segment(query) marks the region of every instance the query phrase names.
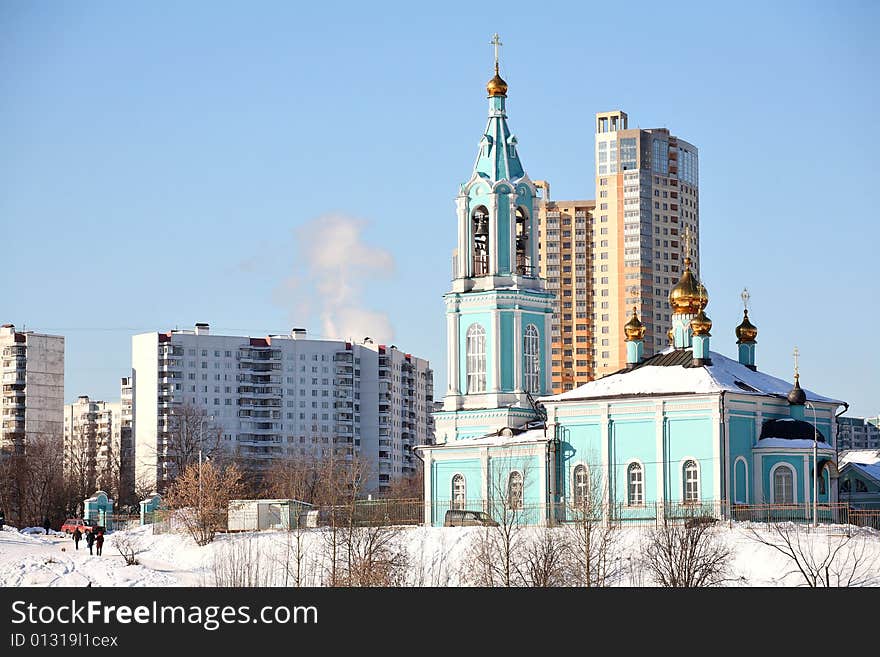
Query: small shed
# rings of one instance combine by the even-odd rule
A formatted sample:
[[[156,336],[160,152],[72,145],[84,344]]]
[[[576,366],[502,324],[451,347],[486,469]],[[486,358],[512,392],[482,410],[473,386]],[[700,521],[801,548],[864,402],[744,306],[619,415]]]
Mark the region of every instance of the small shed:
[[[113,500],[109,498],[106,492],[99,490],[91,497],[84,501],[84,519],[90,520],[103,527],[108,531],[112,531]]]
[[[257,531],[271,529],[289,530],[297,527],[299,515],[302,511],[311,508],[311,504],[293,499],[254,499],[252,500],[230,500],[228,506],[228,531]]]
[[[140,501],[140,524],[143,525],[152,523],[153,519],[153,513],[160,508],[162,500],[161,496],[157,493],[154,492],[151,496]]]

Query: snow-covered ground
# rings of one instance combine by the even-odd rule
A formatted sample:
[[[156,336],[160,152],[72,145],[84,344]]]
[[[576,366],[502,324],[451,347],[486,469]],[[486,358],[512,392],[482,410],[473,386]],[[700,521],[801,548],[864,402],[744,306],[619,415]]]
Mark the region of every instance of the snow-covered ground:
[[[296,535],[278,531],[242,534],[218,535],[214,542],[204,547],[197,546],[189,536],[181,534],[154,535],[150,526],[107,534],[102,556],[90,556],[84,540],[75,551],[73,540],[62,535],[24,534],[8,526],[0,533],[0,585],[8,587],[29,586],[182,586],[211,586],[217,584],[219,573],[228,572],[230,565],[247,566],[248,575],[238,573],[236,581],[262,585],[293,585],[296,580]],[[401,527],[398,538],[406,548],[409,566],[407,584],[419,586],[454,586],[466,583],[466,555],[471,544],[484,530],[480,528],[439,528]],[[735,523],[714,528],[710,531],[733,550],[731,586],[803,586],[802,577],[793,571],[793,564],[779,552],[754,540],[747,525]],[[619,531],[619,547],[615,554],[623,574],[617,584],[639,586],[652,584],[647,572],[638,566],[648,531],[643,528],[630,528]],[[302,532],[300,580],[303,585],[321,585],[326,568],[327,543],[325,529]],[[857,539],[849,544],[863,550],[863,563],[871,563],[871,570],[880,584],[880,531],[859,530]],[[845,533],[845,527],[824,526],[810,536],[821,552]],[[116,548],[117,542],[138,541],[143,552],[137,555],[138,565],[127,566]]]

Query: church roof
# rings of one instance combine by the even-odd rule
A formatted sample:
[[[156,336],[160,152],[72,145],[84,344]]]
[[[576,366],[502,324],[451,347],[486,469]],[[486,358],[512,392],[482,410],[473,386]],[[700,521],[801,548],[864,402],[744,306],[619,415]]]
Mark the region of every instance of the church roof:
[[[708,394],[724,392],[734,392],[740,394],[777,397],[784,400],[792,387],[792,383],[758,371],[753,371],[737,361],[716,352],[710,352],[711,365],[694,366],[692,349],[676,349],[669,348],[648,358],[631,369],[626,369],[585,384],[570,391],[542,398],[544,402],[624,397],[635,397],[682,394]],[[843,404],[844,402],[817,394],[805,389],[807,399],[816,402]]]
[[[473,173],[492,183],[502,180],[515,181],[525,176],[524,168],[519,158],[516,136],[512,135],[507,122],[507,118],[502,102],[498,102],[499,107],[490,111],[487,127],[481,140],[478,155],[475,162]],[[492,101],[504,101],[500,98],[493,98]]]

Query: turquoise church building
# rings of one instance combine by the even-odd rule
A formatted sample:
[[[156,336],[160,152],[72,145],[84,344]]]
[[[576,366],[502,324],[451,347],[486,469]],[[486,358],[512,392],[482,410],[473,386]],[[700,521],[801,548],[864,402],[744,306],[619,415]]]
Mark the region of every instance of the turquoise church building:
[[[605,518],[628,519],[679,516],[689,508],[720,517],[732,516],[745,505],[770,505],[808,515],[813,499],[814,445],[819,506],[837,501],[836,419],[847,403],[801,388],[796,365],[793,384],[756,369],[756,330],[745,309],[743,321],[736,329],[737,360],[710,350],[712,321],[705,314],[709,296],[684,259],[684,272],[669,296],[674,320],[668,349],[648,358],[643,357],[644,328],[635,313],[626,326],[627,368],[561,394],[551,394],[550,362],[552,296],[537,271],[537,193],[521,162],[517,140],[508,127],[506,108],[508,86],[499,74],[496,57],[495,75],[488,84],[488,124],[481,138],[473,172],[456,197],[457,237],[451,289],[446,295],[448,388],[440,411],[435,412],[435,443],[416,447],[425,465],[425,523],[440,527],[449,509],[484,511],[497,520],[515,512],[518,522],[546,525],[570,521],[588,504]]]

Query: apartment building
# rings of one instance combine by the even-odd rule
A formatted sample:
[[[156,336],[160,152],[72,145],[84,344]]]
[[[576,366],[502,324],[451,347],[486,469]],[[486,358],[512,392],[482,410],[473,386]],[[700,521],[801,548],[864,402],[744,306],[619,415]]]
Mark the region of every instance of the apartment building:
[[[138,485],[162,489],[174,478],[168,452],[175,410],[185,406],[202,410],[207,426],[220,434],[223,449],[251,468],[261,469],[280,457],[359,457],[370,466],[369,490],[385,491],[395,479],[416,473],[416,463],[411,446],[433,440],[433,373],[427,361],[390,346],[374,344],[368,337],[362,343],[308,338],[304,329],[294,329],[290,334],[261,337],[213,335],[207,324],[199,323],[194,329],[140,334],[132,337],[132,393],[135,475]]]
[[[64,405],[64,469],[66,477],[81,484],[85,493],[90,494],[100,488],[116,495],[122,454],[120,445],[121,431],[121,404],[90,399],[87,395],[81,395],[74,403]]]
[[[16,331],[13,324],[4,324],[0,329],[0,368],[3,388],[0,402],[0,449],[7,451],[24,451],[29,442],[42,438],[62,443],[63,430],[64,382],[64,337],[37,333],[32,331]]]
[[[865,418],[842,416],[837,419],[837,445],[839,451],[850,450],[869,450],[873,449],[880,450],[880,416]]]
[[[647,330],[644,341],[645,358],[667,347],[671,320],[668,296],[681,274],[688,234],[692,270],[699,276],[699,185],[697,148],[663,128],[643,129],[629,127],[627,113],[616,110],[596,114],[596,193],[591,254],[594,287],[591,314],[595,327],[594,352],[597,378],[626,366],[626,352],[623,339],[623,327],[635,307]]]
[[[575,388],[595,378],[594,340],[592,314],[593,267],[591,260],[591,244],[593,240],[593,213],[596,203],[592,200],[556,201],[549,199],[550,189],[549,183],[541,180],[535,184],[544,191],[538,207],[538,237],[539,273],[546,283],[546,289],[555,293],[556,297],[553,303],[551,366],[553,391],[557,393]]]

